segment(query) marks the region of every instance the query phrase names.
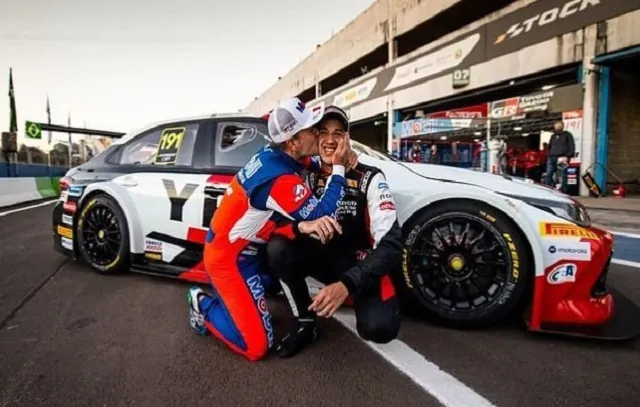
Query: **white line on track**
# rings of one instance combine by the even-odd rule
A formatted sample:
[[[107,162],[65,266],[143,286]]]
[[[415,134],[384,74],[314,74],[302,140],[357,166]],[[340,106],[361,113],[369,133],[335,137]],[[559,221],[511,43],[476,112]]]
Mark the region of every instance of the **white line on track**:
[[[3,212],[0,212],[0,217],[1,217],[15,213],[24,211],[51,204],[58,201],[58,199],[53,199],[55,200],[52,200],[33,205],[25,207],[15,209]]]
[[[626,232],[610,231],[611,234],[622,236],[631,238],[640,239],[640,234],[635,234]]]
[[[426,359],[423,355],[417,352],[405,343],[397,339],[387,344],[379,344],[363,340],[363,342],[401,372],[407,376],[420,387],[435,398],[446,407],[496,407],[491,402],[468,387],[451,375],[440,369],[440,367]],[[357,331],[355,314],[353,309],[341,308],[332,317],[361,339]],[[306,280],[312,297],[325,285],[310,276]]]
[[[368,346],[407,376],[446,407],[496,407],[491,402],[474,391],[430,361],[403,342],[397,339],[385,344],[379,344],[367,341],[363,341]],[[339,309],[334,315],[335,319],[359,337],[356,328],[356,319],[353,310]]]
[[[620,259],[618,259],[614,257],[611,261],[612,263],[625,266],[636,268],[640,268],[640,263],[638,262],[629,261]]]

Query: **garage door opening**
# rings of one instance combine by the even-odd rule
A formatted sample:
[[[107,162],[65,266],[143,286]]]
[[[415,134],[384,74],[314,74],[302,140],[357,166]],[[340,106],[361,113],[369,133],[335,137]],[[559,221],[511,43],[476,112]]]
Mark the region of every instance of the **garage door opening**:
[[[610,109],[607,158],[606,167],[606,179],[607,193],[609,194],[622,183],[627,189],[629,194],[640,194],[640,91],[640,46],[617,53],[597,58],[593,61],[609,69],[610,81]]]

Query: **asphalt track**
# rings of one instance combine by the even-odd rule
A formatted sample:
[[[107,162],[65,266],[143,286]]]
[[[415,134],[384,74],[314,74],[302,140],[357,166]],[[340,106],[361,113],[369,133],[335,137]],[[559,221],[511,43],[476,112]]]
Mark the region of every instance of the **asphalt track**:
[[[259,363],[246,362],[209,337],[198,337],[188,329],[185,298],[186,283],[145,275],[100,276],[79,262],[69,261],[51,249],[50,205],[0,216],[0,406],[170,406],[182,404],[190,406],[232,405],[317,406],[441,406],[437,400],[334,319],[322,323],[323,339],[295,358],[283,361],[273,356]],[[528,334],[516,319],[492,330],[462,332],[437,327],[423,321],[406,319],[399,340],[495,406],[572,406],[633,405],[640,396],[640,340],[616,344]],[[614,265],[609,282],[640,305],[640,269]],[[282,332],[289,320],[282,299],[271,300],[276,332]],[[452,384],[431,372],[423,372],[422,380],[436,390]],[[448,399],[451,406],[462,406],[463,396]]]

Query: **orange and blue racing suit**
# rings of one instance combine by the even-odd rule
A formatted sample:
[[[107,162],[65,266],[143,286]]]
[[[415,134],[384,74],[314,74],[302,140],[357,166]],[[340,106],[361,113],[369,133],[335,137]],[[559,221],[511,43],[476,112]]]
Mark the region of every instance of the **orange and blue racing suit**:
[[[270,315],[265,298],[265,289],[260,276],[266,273],[266,244],[275,233],[292,237],[298,234],[297,222],[314,220],[335,213],[344,194],[345,180],[343,166],[334,166],[324,194],[319,199],[314,196],[302,176],[304,169],[319,170],[319,162],[307,159],[303,165],[276,147],[266,146],[253,156],[231,181],[212,219],[204,247],[204,264],[214,291],[213,297],[205,296],[200,302],[200,308],[204,316],[206,326],[211,333],[234,351],[253,361],[263,358],[274,343],[274,334]]]

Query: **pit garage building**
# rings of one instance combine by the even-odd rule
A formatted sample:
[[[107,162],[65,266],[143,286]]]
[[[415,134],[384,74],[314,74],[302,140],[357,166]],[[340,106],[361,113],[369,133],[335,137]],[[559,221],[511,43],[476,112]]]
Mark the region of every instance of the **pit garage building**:
[[[247,113],[264,114],[284,98],[297,96],[310,105],[333,104],[346,108],[353,123],[352,138],[403,157],[414,143],[441,146],[441,163],[458,165],[477,167],[477,143],[484,139],[504,135],[510,148],[539,149],[547,141],[555,121],[562,120],[574,137],[577,155],[572,161],[569,183],[573,194],[588,195],[589,189],[578,177],[589,170],[601,190],[608,191],[622,183],[633,193],[640,193],[640,32],[640,0],[502,0],[488,1],[466,0],[379,0],[344,28],[244,109]]]

